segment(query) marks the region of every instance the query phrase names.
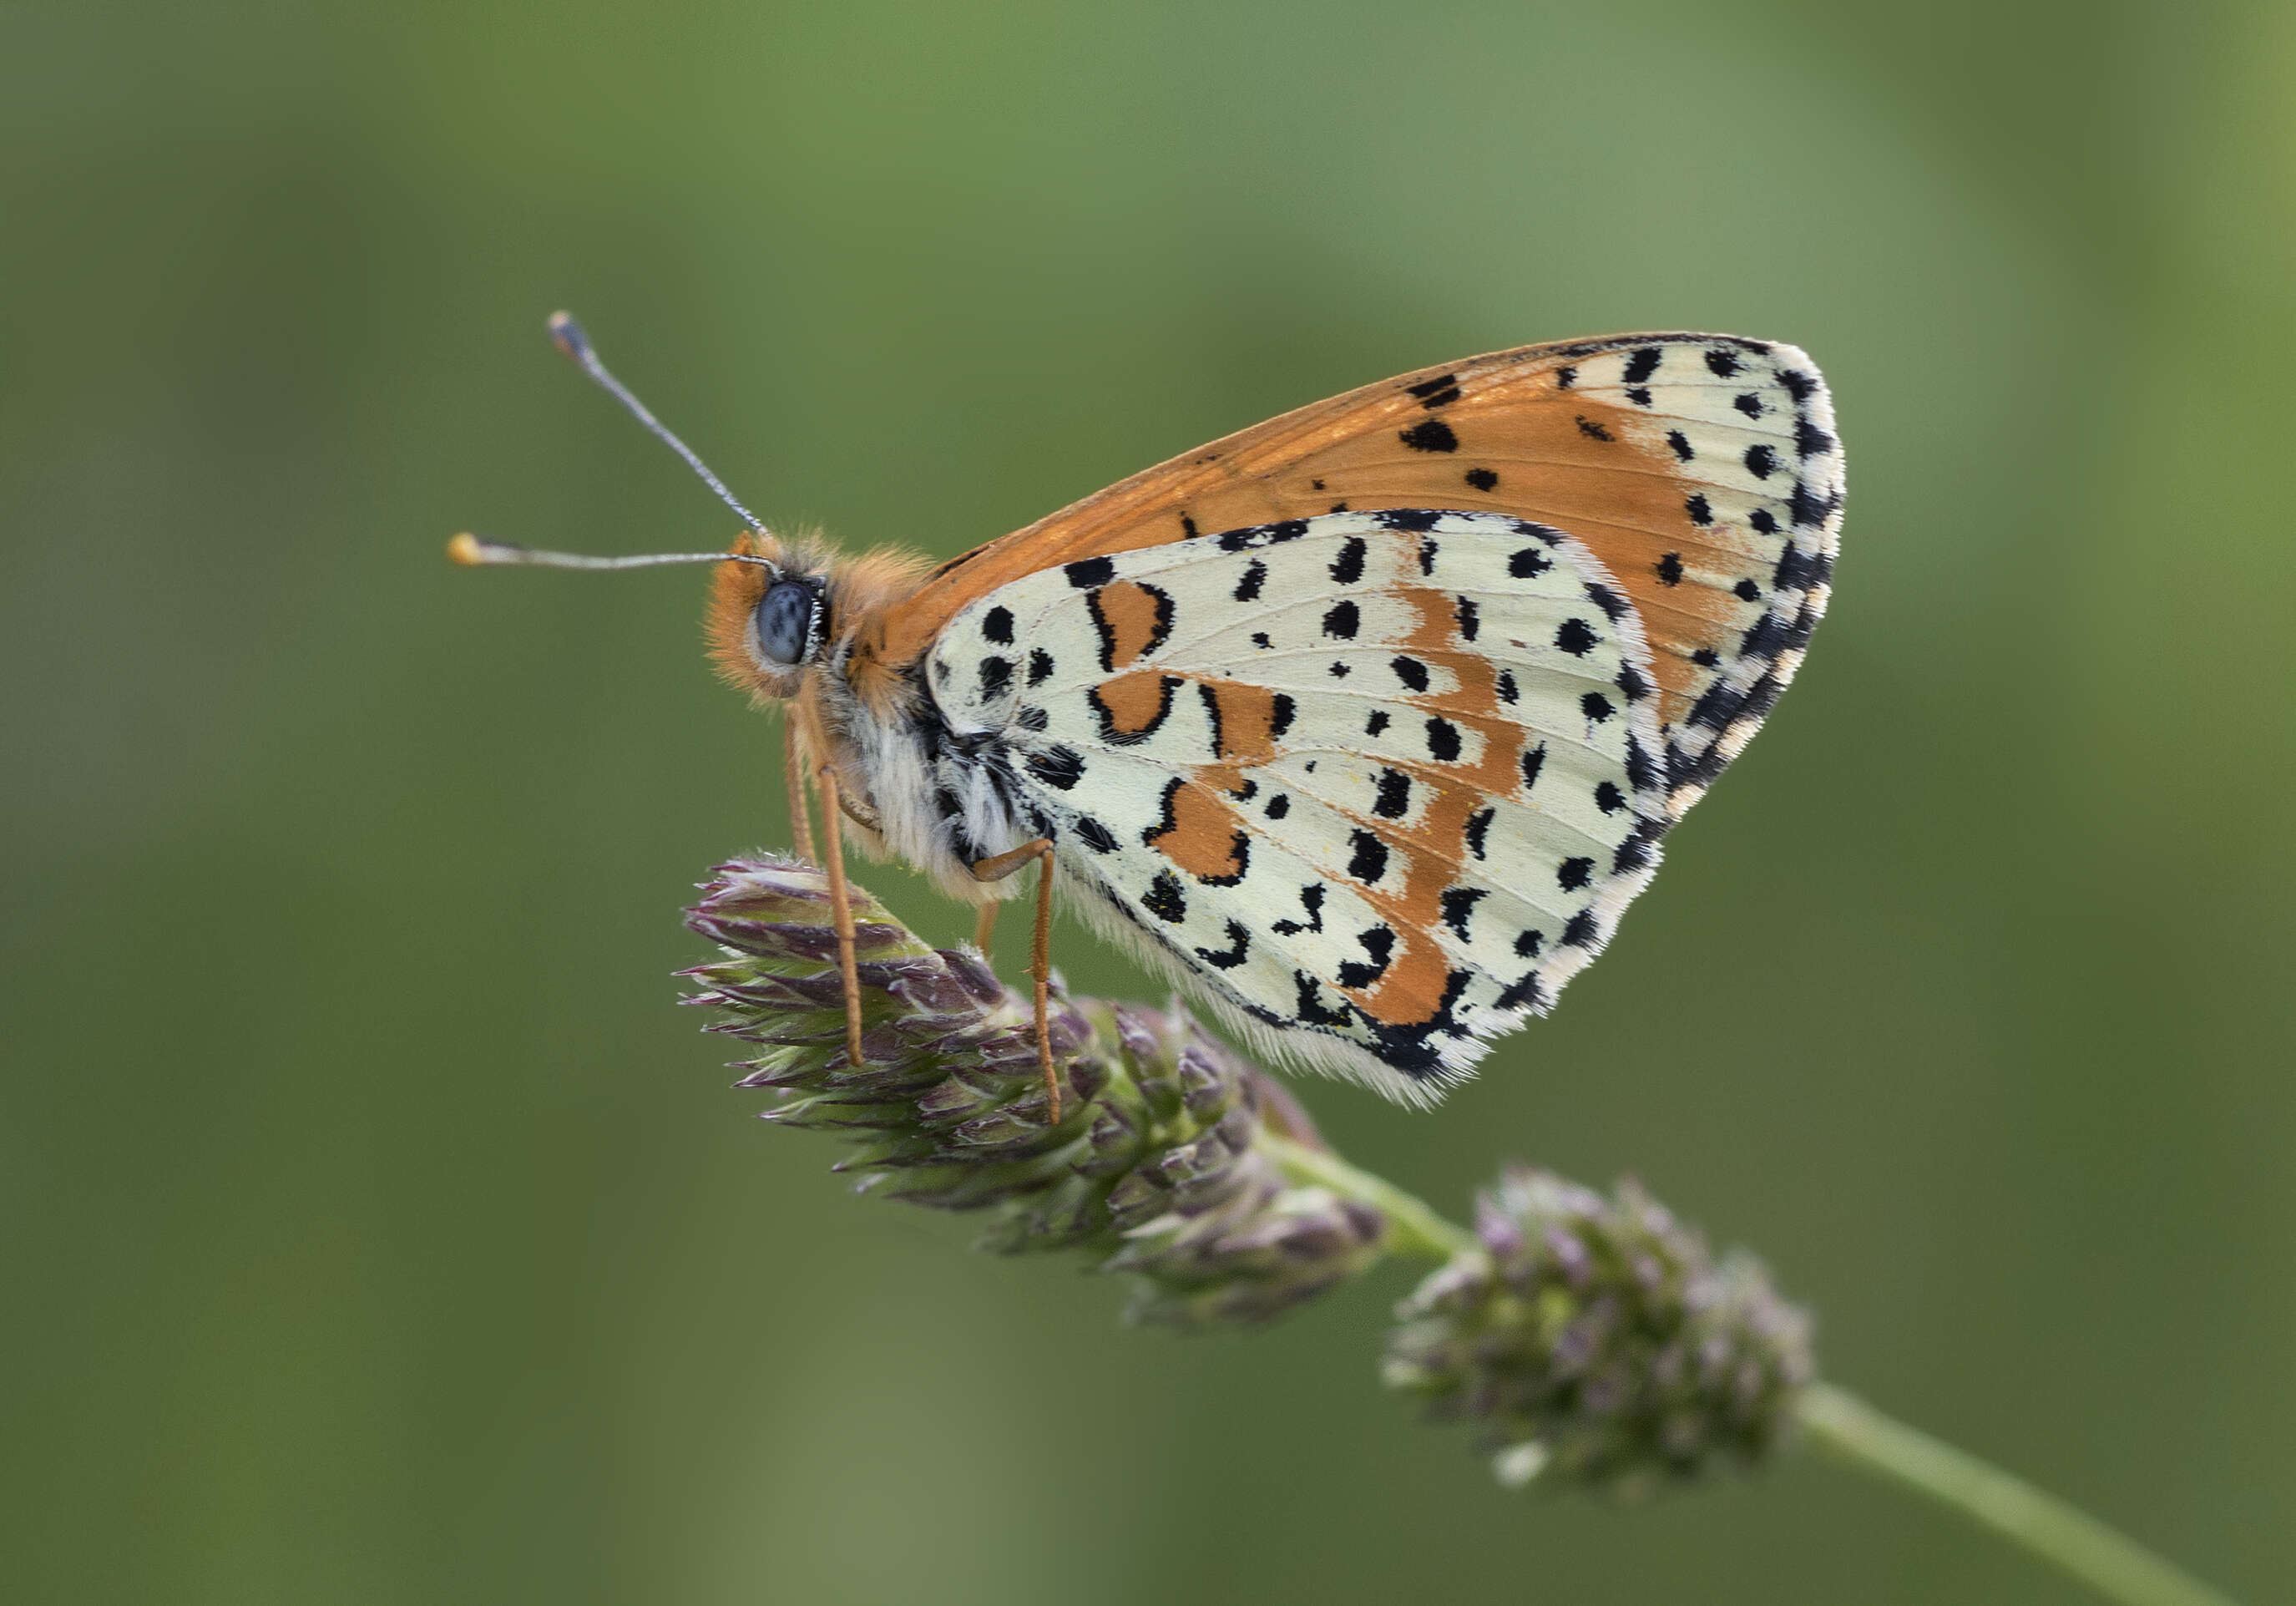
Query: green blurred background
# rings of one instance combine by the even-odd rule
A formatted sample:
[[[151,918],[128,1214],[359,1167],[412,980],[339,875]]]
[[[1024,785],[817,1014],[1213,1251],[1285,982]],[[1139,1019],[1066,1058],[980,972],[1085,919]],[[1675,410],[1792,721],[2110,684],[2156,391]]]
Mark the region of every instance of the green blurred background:
[[[760,1127],[668,976],[704,955],[676,911],[715,859],[783,836],[774,732],[705,672],[692,572],[606,580],[452,572],[439,545],[455,528],[603,551],[719,543],[732,521],[545,345],[545,314],[572,306],[630,380],[770,517],[950,554],[1208,437],[1393,371],[1505,344],[1629,327],[1714,327],[1803,344],[1834,383],[1854,474],[1834,614],[1768,732],[1687,826],[1609,958],[1439,1114],[1412,1116],[1334,1084],[1307,1091],[1347,1151],[1453,1210],[1509,1154],[1598,1182],[1629,1170],[1814,1303],[1834,1378],[2076,1498],[2238,1594],[2283,1599],[2296,1560],[2292,1017],[2289,447],[2296,366],[2296,12],[2256,4],[1641,3],[783,4],[22,5],[0,6],[0,1042],[2,1594],[23,1602],[2077,1602],[2073,1587],[1897,1494],[1814,1459],[1636,1511],[1500,1493],[1459,1432],[1425,1428],[1374,1380],[1390,1272],[1252,1337],[1193,1341],[1123,1328],[1114,1284],[964,1252],[970,1224],[844,1196],[823,1141]],[[1072,926],[1059,952],[1075,985],[1124,993],[1146,984]],[[911,877],[867,878],[936,937],[963,924]]]

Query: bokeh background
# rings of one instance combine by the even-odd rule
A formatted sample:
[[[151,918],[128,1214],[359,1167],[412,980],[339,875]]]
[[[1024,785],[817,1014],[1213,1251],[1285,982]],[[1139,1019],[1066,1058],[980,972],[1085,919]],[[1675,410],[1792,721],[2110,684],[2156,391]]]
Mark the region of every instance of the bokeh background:
[[[951,554],[1201,440],[1387,373],[1499,345],[1631,327],[1711,327],[1797,342],[1830,374],[1854,470],[1837,601],[1804,677],[1748,757],[1690,821],[1608,958],[1439,1114],[1408,1115],[1338,1085],[1307,1091],[1349,1153],[1453,1209],[1509,1154],[1601,1182],[1629,1170],[1816,1305],[1832,1375],[2077,1499],[2237,1594],[2280,1597],[2296,1564],[2296,1235],[2289,439],[2296,425],[2296,13],[2284,5],[2023,0],[1052,4],[18,4],[0,10],[0,1592],[22,1602],[1256,1602],[2081,1600],[2071,1585],[1914,1502],[1816,1459],[1637,1510],[1502,1494],[1459,1433],[1423,1426],[1374,1380],[1391,1272],[1249,1338],[1191,1341],[1121,1326],[1114,1283],[964,1253],[969,1225],[844,1195],[822,1141],[761,1127],[668,976],[705,956],[676,912],[709,864],[783,832],[773,730],[709,678],[696,647],[700,577],[470,574],[439,558],[454,529],[607,551],[722,542],[731,519],[544,344],[543,317],[570,305],[630,380],[770,517]],[[1122,994],[1144,981],[1072,926],[1060,956],[1075,985]],[[911,877],[868,878],[939,937],[962,924]]]

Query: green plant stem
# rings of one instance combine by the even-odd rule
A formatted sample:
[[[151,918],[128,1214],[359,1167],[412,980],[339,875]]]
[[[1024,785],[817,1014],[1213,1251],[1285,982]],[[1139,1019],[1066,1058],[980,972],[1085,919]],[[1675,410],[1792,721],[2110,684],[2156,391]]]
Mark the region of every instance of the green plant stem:
[[[1965,1452],[1885,1416],[1855,1395],[1819,1382],[1803,1391],[1796,1412],[1805,1432],[1839,1457],[1915,1490],[2071,1574],[2110,1599],[2133,1606],[2234,1606],[2226,1596],[2064,1502]],[[1324,1150],[1270,1134],[1261,1139],[1294,1182],[1319,1185],[1381,1211],[1390,1223],[1389,1253],[1439,1262],[1481,1251],[1474,1234],[1441,1216],[1423,1201]]]
[[[2066,1503],[1957,1448],[1895,1420],[1841,1388],[1819,1382],[1804,1390],[1797,1412],[1805,1432],[1839,1456],[1926,1495],[2052,1562],[2112,1599],[2136,1606],[2233,1606],[2230,1599]]]
[[[1376,1176],[1349,1165],[1331,1151],[1268,1133],[1259,1141],[1293,1181],[1324,1186],[1339,1196],[1365,1204],[1381,1212],[1390,1224],[1385,1247],[1390,1253],[1443,1262],[1463,1254],[1481,1252],[1474,1234],[1447,1220],[1423,1201]]]

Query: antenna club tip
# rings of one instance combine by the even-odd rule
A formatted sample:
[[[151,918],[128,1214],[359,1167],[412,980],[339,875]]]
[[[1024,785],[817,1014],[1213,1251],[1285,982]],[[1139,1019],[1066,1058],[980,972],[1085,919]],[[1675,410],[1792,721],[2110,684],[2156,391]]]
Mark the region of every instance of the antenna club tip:
[[[454,535],[446,545],[447,557],[455,564],[467,566],[480,566],[487,563],[485,545],[471,532],[463,531]]]
[[[552,314],[547,324],[548,332],[554,343],[562,353],[578,362],[590,353],[591,348],[586,332],[571,314],[562,309]]]

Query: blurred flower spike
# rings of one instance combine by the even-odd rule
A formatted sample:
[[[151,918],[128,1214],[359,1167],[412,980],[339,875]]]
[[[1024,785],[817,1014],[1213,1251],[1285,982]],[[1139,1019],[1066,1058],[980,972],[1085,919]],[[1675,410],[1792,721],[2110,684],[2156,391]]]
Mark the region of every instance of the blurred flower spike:
[[[854,887],[866,1064],[849,1063],[829,895],[820,870],[800,861],[766,857],[719,866],[687,923],[726,951],[724,960],[685,973],[701,988],[686,1001],[723,1011],[712,1027],[761,1048],[739,1086],[778,1091],[783,1100],[764,1116],[777,1124],[840,1132],[857,1146],[835,1169],[857,1176],[859,1187],[920,1205],[992,1214],[983,1246],[1005,1253],[1075,1248],[1138,1281],[1134,1318],[1192,1328],[1257,1321],[1280,1313],[1374,1263],[1388,1230],[1383,1215],[1299,1173],[1298,1157],[1321,1149],[1320,1141],[1289,1093],[1199,1029],[1175,1004],[1162,1011],[1069,999],[1056,986],[1052,1033],[1066,1085],[1062,1120],[1048,1127],[1027,1002],[1004,987],[975,954],[932,951]]]
[[[1718,1460],[1751,1464],[1777,1443],[1814,1371],[1808,1315],[1780,1298],[1761,1264],[1740,1252],[1714,1260],[1702,1238],[1629,1180],[1608,1198],[1543,1171],[1514,1167],[1478,1203],[1476,1234],[1482,1246],[1434,1273],[1403,1306],[1383,1372],[1390,1386],[1428,1398],[1436,1414],[1485,1424],[1503,1481],[1597,1487],[1629,1496],[1703,1470]]]

